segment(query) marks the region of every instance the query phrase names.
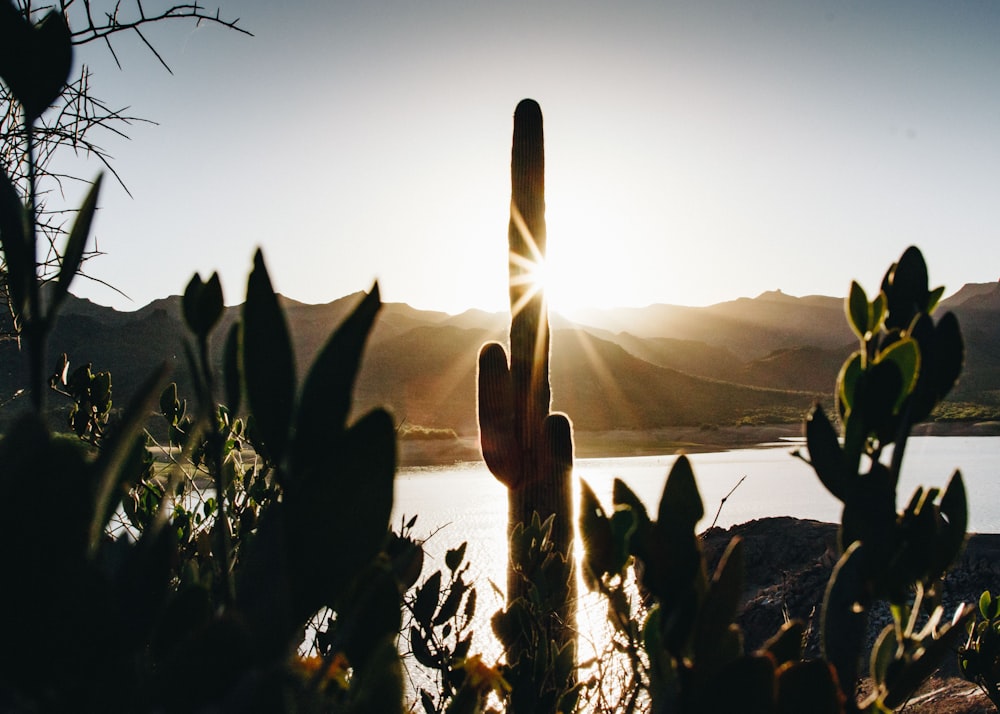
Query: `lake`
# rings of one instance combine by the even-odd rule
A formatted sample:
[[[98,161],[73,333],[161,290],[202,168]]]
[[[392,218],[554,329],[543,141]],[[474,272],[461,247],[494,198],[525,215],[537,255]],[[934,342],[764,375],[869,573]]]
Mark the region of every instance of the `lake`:
[[[467,557],[471,563],[470,576],[478,584],[479,617],[486,617],[504,603],[488,584],[489,580],[501,587],[505,584],[507,491],[481,462],[467,462],[444,466],[402,468],[396,478],[394,526],[405,516],[419,515],[414,534],[419,537],[431,536],[425,547],[431,560],[425,566],[424,576],[443,566],[443,552],[468,540]],[[698,526],[701,531],[711,525],[723,497],[746,476],[719,511],[717,525],[724,527],[767,516],[792,516],[831,522],[840,521],[840,503],[823,488],[811,467],[790,453],[803,445],[796,440],[757,447],[689,455],[704,505],[705,517]],[[911,437],[907,446],[898,493],[897,509],[906,503],[917,486],[944,488],[955,469],[961,470],[966,485],[970,515],[969,532],[1000,532],[1000,436],[954,437]],[[622,478],[654,514],[667,474],[677,456],[656,456],[578,459],[574,466],[575,477],[586,480],[606,507],[610,509],[613,479]],[[584,602],[580,617],[601,620],[603,611],[589,612]]]

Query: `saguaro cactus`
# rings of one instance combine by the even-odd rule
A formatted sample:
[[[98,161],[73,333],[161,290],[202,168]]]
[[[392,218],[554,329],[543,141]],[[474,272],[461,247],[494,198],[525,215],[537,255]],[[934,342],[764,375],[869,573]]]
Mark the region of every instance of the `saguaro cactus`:
[[[547,309],[542,287],[532,277],[539,274],[538,265],[544,258],[546,238],[544,211],[544,156],[542,114],[536,101],[525,99],[518,104],[514,116],[511,174],[512,189],[508,232],[511,318],[510,335],[510,359],[501,343],[487,343],[479,355],[478,402],[481,447],[484,459],[493,475],[508,488],[508,538],[514,534],[519,524],[529,525],[535,512],[544,520],[553,515],[551,538],[555,551],[565,559],[561,574],[567,589],[556,612],[552,613],[556,643],[561,645],[572,638],[575,586],[571,573],[573,532],[571,479],[573,446],[570,420],[565,415],[550,413],[549,356],[550,347]],[[507,582],[508,604],[527,594],[530,585],[509,559]]]

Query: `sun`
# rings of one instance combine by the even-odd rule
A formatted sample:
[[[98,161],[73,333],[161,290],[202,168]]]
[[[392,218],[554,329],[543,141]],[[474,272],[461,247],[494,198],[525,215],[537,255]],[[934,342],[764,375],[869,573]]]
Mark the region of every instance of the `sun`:
[[[525,306],[535,295],[541,294],[549,311],[571,319],[583,309],[595,306],[595,294],[588,295],[577,281],[577,275],[571,270],[559,270],[559,264],[537,253],[532,260],[513,254],[510,257],[511,262],[519,268],[519,273],[514,279],[514,285],[525,287],[523,291],[513,307],[515,313]]]
[[[566,278],[570,273],[565,272],[561,274],[554,270],[555,263],[548,259],[516,209],[512,209],[512,221],[520,233],[522,243],[521,252],[510,251],[509,256],[509,264],[513,303],[511,307],[513,314],[517,314],[537,296],[541,295],[547,312],[556,312],[566,317],[568,312],[579,306],[570,299],[570,282]]]

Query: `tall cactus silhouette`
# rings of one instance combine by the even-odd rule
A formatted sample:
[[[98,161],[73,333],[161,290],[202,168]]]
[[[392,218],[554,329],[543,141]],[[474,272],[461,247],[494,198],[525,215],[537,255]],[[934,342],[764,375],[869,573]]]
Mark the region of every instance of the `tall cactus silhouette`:
[[[542,521],[553,516],[550,538],[554,551],[559,554],[557,572],[548,571],[546,581],[553,575],[565,588],[552,614],[550,632],[558,647],[572,640],[576,588],[572,572],[572,502],[571,479],[573,451],[571,423],[564,414],[550,413],[549,355],[550,343],[547,309],[542,287],[534,280],[545,252],[544,156],[542,114],[538,103],[527,98],[518,104],[514,116],[511,168],[512,187],[508,236],[511,316],[510,359],[500,343],[486,343],[479,354],[478,403],[481,447],[485,462],[494,476],[508,488],[508,539],[516,535],[519,523],[528,526],[536,512]],[[514,545],[508,562],[507,589],[508,605],[528,594],[531,586],[513,556]]]

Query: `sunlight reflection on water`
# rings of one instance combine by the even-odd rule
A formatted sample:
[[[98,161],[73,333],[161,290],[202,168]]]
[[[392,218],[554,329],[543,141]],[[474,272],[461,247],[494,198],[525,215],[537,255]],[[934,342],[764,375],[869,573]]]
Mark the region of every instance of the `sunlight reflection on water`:
[[[426,545],[428,557],[423,577],[444,566],[443,553],[467,540],[467,558],[471,564],[469,579],[476,584],[479,596],[473,648],[491,662],[501,654],[489,630],[489,617],[505,603],[489,584],[490,580],[502,589],[505,583],[507,497],[505,488],[495,480],[481,461],[449,465],[401,469],[396,480],[394,526],[404,516],[419,515],[414,531],[417,538],[431,536]],[[840,504],[822,486],[809,465],[790,454],[801,444],[782,443],[763,447],[690,455],[706,512],[698,530],[710,527],[722,500],[745,474],[746,478],[720,510],[717,525],[724,527],[763,517],[788,515],[830,522],[840,521]],[[913,437],[908,445],[899,491],[900,509],[917,485],[944,487],[956,467],[961,468],[969,496],[970,531],[1000,532],[1000,437]],[[654,515],[664,483],[676,455],[639,457],[578,459],[573,474],[587,481],[606,508],[611,509],[613,480],[621,477]],[[605,622],[604,604],[581,586],[579,625],[584,639],[603,647],[601,631]],[[589,657],[582,644],[581,659]]]

